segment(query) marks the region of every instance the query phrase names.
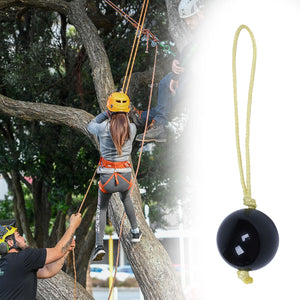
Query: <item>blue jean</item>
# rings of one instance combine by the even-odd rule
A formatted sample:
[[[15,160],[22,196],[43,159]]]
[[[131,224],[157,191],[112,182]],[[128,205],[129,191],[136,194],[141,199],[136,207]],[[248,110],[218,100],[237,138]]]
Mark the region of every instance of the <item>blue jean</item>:
[[[172,75],[172,73],[169,73],[160,81],[158,91],[157,106],[149,110],[149,117],[148,124],[152,123],[153,118],[156,122],[165,126],[168,122],[168,115],[174,105],[175,105],[181,94],[182,86],[181,82],[179,82],[177,91],[175,95],[172,94],[169,87]],[[143,111],[141,115],[142,121],[146,122],[147,111]]]

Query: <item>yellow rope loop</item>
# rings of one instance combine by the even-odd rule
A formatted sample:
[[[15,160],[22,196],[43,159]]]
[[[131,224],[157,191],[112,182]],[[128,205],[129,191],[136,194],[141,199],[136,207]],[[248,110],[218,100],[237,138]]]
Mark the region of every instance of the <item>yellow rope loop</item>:
[[[247,197],[246,195],[243,199],[243,203],[246,207],[247,206],[251,209],[256,209],[257,206],[256,203],[255,199]]]
[[[234,96],[235,122],[236,145],[240,176],[241,183],[245,199],[252,200],[254,199],[251,199],[250,162],[249,137],[250,137],[250,120],[251,114],[252,96],[256,64],[256,45],[254,36],[250,29],[245,25],[241,25],[237,30],[235,34],[233,46],[232,59],[233,86]],[[248,95],[247,115],[246,122],[245,153],[246,159],[246,183],[245,181],[240,147],[239,130],[238,106],[237,95],[237,86],[236,63],[236,59],[237,45],[238,39],[240,32],[244,29],[246,29],[251,37],[253,49],[253,55],[251,71]],[[254,201],[250,201],[251,204]],[[256,207],[255,200],[254,202]],[[248,200],[246,201],[248,204]],[[253,204],[250,205],[253,206]]]
[[[237,272],[238,278],[242,280],[245,284],[249,284],[253,283],[253,278],[249,276],[249,272],[244,270],[240,270],[238,271]]]

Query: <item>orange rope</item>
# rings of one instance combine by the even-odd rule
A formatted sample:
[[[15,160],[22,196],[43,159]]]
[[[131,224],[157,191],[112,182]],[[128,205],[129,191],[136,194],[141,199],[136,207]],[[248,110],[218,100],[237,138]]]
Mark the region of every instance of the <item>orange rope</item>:
[[[139,21],[135,35],[135,36],[130,56],[128,63],[126,72],[122,88],[122,91],[124,91],[125,84],[127,83],[125,91],[125,94],[127,94],[128,89],[131,77],[134,64],[140,40],[142,31],[144,24],[146,13],[148,8],[149,0],[144,0],[140,16]]]
[[[142,143],[137,166],[136,170],[136,174],[135,179],[136,180],[140,165],[141,157],[143,149],[144,144],[145,136],[147,130],[149,117],[150,110],[152,98],[154,83],[155,74],[156,70],[157,57],[158,49],[157,44],[156,47],[154,62],[152,78],[151,87],[150,93],[148,106],[146,120],[145,127],[143,135]]]
[[[121,9],[119,7],[109,0],[103,0],[114,9],[122,16],[132,25],[136,28],[138,27],[138,23],[131,17],[127,14]],[[147,29],[141,29],[142,33],[148,37],[152,37],[150,38],[155,42],[159,42],[158,38],[151,32]]]
[[[76,300],[76,288],[77,278],[76,269],[75,260],[75,256],[74,247],[72,250],[73,263],[74,275],[74,300]]]
[[[126,70],[124,79],[122,89],[123,92],[124,90],[125,84],[126,82],[130,67],[132,59],[132,58],[135,48],[139,46],[138,45],[136,46],[136,42],[140,25],[143,13],[143,12],[145,5],[145,0],[144,0],[141,12],[139,19],[139,21],[136,28],[137,28],[132,46],[130,55]]]
[[[81,203],[80,207],[77,212],[78,213],[80,213],[84,203],[88,194],[95,177],[98,167],[97,165],[97,168],[95,170],[92,178],[89,185],[84,197]],[[77,275],[75,263],[75,253],[73,248],[72,251],[73,257],[73,261],[74,279],[74,300],[76,300],[76,291]]]
[[[84,199],[83,199],[79,209],[78,209],[77,213],[80,213],[82,208],[87,196],[93,182],[97,171],[98,165],[94,172],[93,176],[91,180],[88,188],[84,197]]]

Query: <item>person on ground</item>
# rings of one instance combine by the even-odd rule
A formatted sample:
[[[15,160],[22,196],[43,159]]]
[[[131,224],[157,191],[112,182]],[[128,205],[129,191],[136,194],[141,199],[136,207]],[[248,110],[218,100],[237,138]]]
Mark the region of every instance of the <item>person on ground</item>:
[[[150,109],[148,123],[149,124],[145,136],[145,142],[167,142],[167,137],[165,127],[168,122],[168,115],[177,103],[179,103],[184,96],[184,92],[188,87],[192,78],[189,68],[193,56],[198,48],[197,39],[193,39],[190,43],[185,46],[180,55],[180,56],[173,60],[172,65],[172,72],[169,73],[160,81],[158,90],[157,105],[155,108]],[[204,17],[203,10],[202,0],[181,0],[178,7],[179,16],[184,20],[193,35],[196,33],[199,26]],[[134,108],[130,112],[129,116],[138,127],[144,127],[146,122],[147,111],[140,111]],[[137,141],[143,141],[143,134],[139,134],[136,138]]]
[[[132,144],[136,134],[136,128],[135,124],[129,122],[128,113],[130,110],[130,101],[127,95],[121,92],[115,92],[109,96],[107,103],[107,111],[99,114],[89,123],[87,128],[90,133],[96,135],[99,141],[101,156],[98,169],[100,176],[98,196],[98,201],[96,215],[96,244],[92,259],[96,261],[101,260],[105,254],[103,244],[106,222],[106,217],[109,201],[113,193],[119,192],[120,198],[123,204],[131,225],[131,230],[132,242],[139,242],[141,238],[142,234],[138,226],[134,208],[130,193],[132,183],[131,172],[132,170],[129,161],[132,149]]]
[[[74,234],[81,222],[81,214],[73,214],[70,218],[70,225],[63,236],[58,242],[55,247],[51,248],[34,249],[29,247],[24,237],[19,234],[16,227],[10,225],[0,226],[0,299],[28,300],[36,299],[37,285],[37,278],[45,279],[55,276],[61,269],[64,264],[65,259],[69,253],[75,246]]]

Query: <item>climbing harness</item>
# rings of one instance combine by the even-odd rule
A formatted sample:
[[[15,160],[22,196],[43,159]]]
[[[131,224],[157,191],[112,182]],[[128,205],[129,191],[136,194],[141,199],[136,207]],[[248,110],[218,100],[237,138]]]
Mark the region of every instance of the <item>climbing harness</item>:
[[[117,169],[130,168],[131,168],[131,166],[130,162],[126,161],[116,162],[109,161],[101,157],[98,166],[101,167]]]
[[[125,181],[129,184],[128,190],[131,188],[132,184],[132,179],[129,181],[123,176],[118,172],[116,171],[118,169],[131,168],[131,164],[127,161],[119,162],[112,162],[107,160],[102,157],[101,156],[99,163],[99,164],[100,169],[102,167],[107,168],[114,169],[115,171],[104,184],[103,184],[100,179],[99,184],[99,189],[104,193],[109,193],[105,190],[105,186],[111,181],[114,176],[116,184],[117,186],[119,183],[118,177],[122,178]]]

